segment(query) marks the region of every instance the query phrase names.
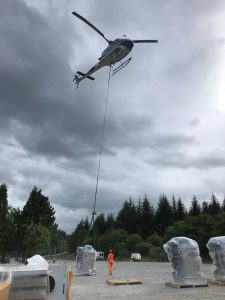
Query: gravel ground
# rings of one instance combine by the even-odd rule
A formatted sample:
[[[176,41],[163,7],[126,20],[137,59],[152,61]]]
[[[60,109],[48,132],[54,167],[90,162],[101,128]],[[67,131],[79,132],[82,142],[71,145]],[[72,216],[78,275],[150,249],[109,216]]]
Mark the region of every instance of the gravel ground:
[[[113,276],[108,276],[106,262],[96,262],[97,275],[91,276],[75,276],[72,283],[72,300],[84,300],[127,299],[131,300],[136,299],[140,300],[144,299],[149,300],[174,300],[178,299],[215,300],[225,300],[225,286],[215,286],[192,288],[185,288],[177,289],[165,286],[165,282],[170,280],[171,276],[172,268],[169,263],[134,262],[122,262],[114,263],[113,272]],[[136,285],[129,285],[111,286],[106,284],[107,279],[134,279],[141,280],[144,284]],[[212,265],[206,264],[201,268],[207,278],[212,278],[212,272],[211,274]]]

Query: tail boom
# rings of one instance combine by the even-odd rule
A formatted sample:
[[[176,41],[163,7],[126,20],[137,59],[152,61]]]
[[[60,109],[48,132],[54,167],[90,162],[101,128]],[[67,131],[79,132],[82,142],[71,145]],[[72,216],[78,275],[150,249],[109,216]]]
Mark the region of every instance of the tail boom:
[[[75,75],[74,74],[74,78],[73,80],[77,85],[78,86],[81,81],[87,78],[91,80],[95,80],[95,78],[91,76],[89,76],[98,70],[102,67],[103,67],[103,65],[99,63],[98,63],[90,69],[87,73],[82,73],[81,71],[77,71]]]

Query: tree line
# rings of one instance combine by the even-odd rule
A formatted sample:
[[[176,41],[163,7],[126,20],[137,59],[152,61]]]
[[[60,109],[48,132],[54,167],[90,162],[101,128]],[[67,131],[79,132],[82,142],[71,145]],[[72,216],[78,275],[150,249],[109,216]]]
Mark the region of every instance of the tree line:
[[[190,206],[188,210],[180,198],[175,199],[174,195],[170,201],[165,194],[160,195],[156,206],[153,205],[147,195],[135,204],[131,197],[123,203],[122,207],[117,215],[109,214],[106,216],[102,213],[96,216],[92,229],[87,218],[80,221],[73,232],[68,237],[68,244],[70,251],[75,251],[76,248],[85,244],[90,244],[94,245],[95,249],[106,252],[112,248],[119,257],[130,257],[130,253],[136,251],[149,258],[155,260],[165,260],[165,255],[162,245],[175,236],[185,236],[193,239],[197,241],[203,258],[208,258],[208,250],[205,245],[210,237],[225,235],[225,199],[220,203],[214,194],[212,194],[210,201],[206,201],[200,202],[195,195],[192,198]]]
[[[52,252],[55,245],[60,244],[62,237],[65,238],[65,233],[57,229],[57,225],[55,222],[55,209],[52,207],[48,198],[42,194],[41,190],[36,187],[33,188],[28,198],[26,203],[22,209],[11,207],[8,202],[8,193],[6,184],[1,184],[0,187],[0,259],[1,263],[7,262],[10,256],[19,257],[25,261],[25,259],[37,253],[42,254],[46,254],[50,251]]]
[[[117,256],[123,258],[129,258],[132,252],[140,252],[146,259],[157,260],[163,260],[166,258],[163,249],[163,244],[167,242],[170,238],[177,236],[185,236],[193,239],[198,242],[201,254],[204,258],[208,258],[208,250],[205,245],[210,237],[225,235],[225,199],[219,201],[213,193],[209,202],[205,201],[201,202],[193,195],[189,209],[186,208],[181,198],[175,199],[174,195],[170,201],[167,196],[163,194],[159,196],[157,204],[155,206],[147,195],[135,202],[130,198],[124,202],[117,214],[110,213],[107,215],[100,213],[95,216],[92,228],[90,228],[90,223],[88,218],[82,219],[76,226],[73,232],[68,235],[64,231],[59,229],[55,217],[55,211],[48,198],[42,193],[41,189],[34,187],[30,193],[24,207],[21,209],[10,206],[8,202],[7,187],[5,184],[0,184],[0,260],[2,263],[6,262],[9,256],[20,257],[24,259],[38,253],[41,255],[54,254],[68,251],[75,254],[77,247],[87,244],[93,245],[96,250],[107,252],[109,249],[113,249]]]

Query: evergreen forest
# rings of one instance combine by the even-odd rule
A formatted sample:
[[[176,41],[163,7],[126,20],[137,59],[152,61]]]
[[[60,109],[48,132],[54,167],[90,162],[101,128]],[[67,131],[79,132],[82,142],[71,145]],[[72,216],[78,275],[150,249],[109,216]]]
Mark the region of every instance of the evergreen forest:
[[[8,262],[10,257],[17,257],[24,261],[26,258],[35,254],[46,255],[56,255],[60,253],[71,253],[75,255],[77,247],[89,244],[93,246],[97,251],[103,251],[106,255],[107,249],[112,249],[118,259],[129,259],[132,252],[140,252],[144,260],[159,261],[166,261],[167,257],[163,250],[163,244],[173,237],[178,236],[183,236],[194,239],[198,243],[203,260],[209,260],[208,251],[206,245],[210,237],[225,235],[225,199],[217,199],[213,193],[209,202],[201,201],[194,195],[191,200],[191,204],[189,208],[185,207],[181,199],[173,197],[169,200],[165,194],[159,195],[157,205],[153,204],[151,200],[147,195],[135,202],[131,197],[125,201],[116,215],[112,213],[105,215],[102,213],[95,214],[94,222],[91,227],[88,218],[82,219],[75,227],[74,231],[70,235],[57,227],[55,216],[55,211],[48,198],[36,187],[33,188],[29,195],[25,205],[22,209],[14,208],[8,204],[8,193],[6,184],[0,184],[0,257],[1,263]]]

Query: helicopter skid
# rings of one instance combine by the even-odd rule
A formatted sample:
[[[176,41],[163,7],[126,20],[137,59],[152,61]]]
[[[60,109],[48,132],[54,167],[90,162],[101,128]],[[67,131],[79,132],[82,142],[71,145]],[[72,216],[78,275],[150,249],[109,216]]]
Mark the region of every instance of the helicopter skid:
[[[122,63],[120,64],[122,65],[120,65],[114,69],[113,68],[113,72],[112,75],[116,74],[118,72],[122,69],[131,61],[132,57],[131,57]]]

